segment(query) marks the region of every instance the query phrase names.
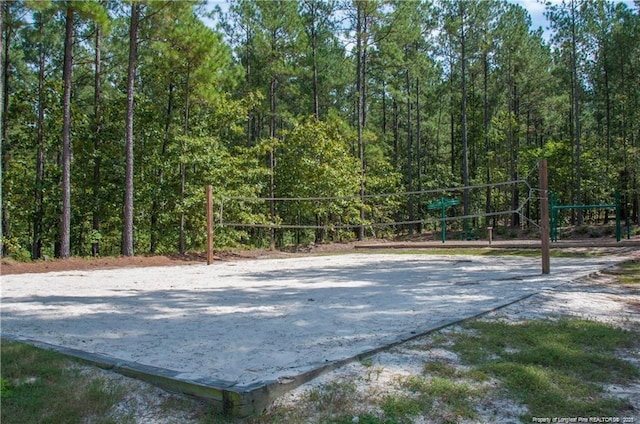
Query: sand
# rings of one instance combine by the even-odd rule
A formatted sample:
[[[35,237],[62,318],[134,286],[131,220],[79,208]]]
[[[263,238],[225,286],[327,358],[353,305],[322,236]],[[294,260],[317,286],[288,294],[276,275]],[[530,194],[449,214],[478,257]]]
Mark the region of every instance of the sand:
[[[540,259],[520,257],[436,256],[402,254],[348,254],[284,259],[253,260],[202,265],[59,272],[2,276],[2,336],[32,340],[177,372],[180,378],[217,380],[230,387],[253,387],[301,374],[324,365],[397,343],[428,331],[490,310],[601,270],[623,260],[623,255],[592,258],[552,258],[552,274],[541,275]]]

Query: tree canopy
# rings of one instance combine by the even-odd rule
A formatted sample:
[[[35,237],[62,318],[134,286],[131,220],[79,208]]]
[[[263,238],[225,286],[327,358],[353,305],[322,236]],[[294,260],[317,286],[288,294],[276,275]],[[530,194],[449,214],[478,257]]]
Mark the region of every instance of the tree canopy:
[[[528,11],[507,0],[471,2],[464,0],[307,0],[291,1],[233,0],[224,9],[196,1],[15,1],[0,1],[2,184],[2,254],[23,258],[54,256],[182,252],[202,249],[205,242],[205,184],[212,184],[218,201],[237,199],[225,205],[224,218],[247,226],[218,228],[218,242],[229,247],[240,242],[256,246],[391,235],[425,231],[420,221],[430,213],[423,191],[524,179],[536,186],[535,163],[541,157],[549,160],[551,190],[566,204],[610,203],[620,192],[623,217],[638,226],[640,218],[640,22],[637,5],[601,0],[565,0],[545,6],[550,29],[533,28]],[[515,184],[504,190],[462,190],[454,215],[481,215],[467,225],[527,226],[539,220],[536,201]],[[608,218],[579,212],[566,218],[577,224]],[[495,212],[516,209],[525,201],[526,213],[501,216]],[[321,198],[325,200],[279,201],[284,198]]]

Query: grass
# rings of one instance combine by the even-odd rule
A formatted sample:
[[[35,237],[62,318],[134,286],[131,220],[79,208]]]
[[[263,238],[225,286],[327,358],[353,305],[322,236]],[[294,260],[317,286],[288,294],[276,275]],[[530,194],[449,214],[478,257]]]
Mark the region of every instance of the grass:
[[[0,421],[5,424],[18,423],[73,423],[87,421],[98,423],[118,423],[124,421],[111,418],[108,413],[112,405],[116,404],[124,397],[124,388],[112,385],[100,379],[82,375],[79,368],[72,366],[72,362],[61,355],[27,345],[2,340],[2,391],[0,395],[2,404]]]
[[[473,402],[480,397],[484,390],[480,387],[452,378],[447,378],[435,376],[412,376],[404,381],[404,387],[417,395],[421,405],[428,406],[425,410],[430,417],[436,418],[440,422],[456,422],[462,419],[472,419],[476,418],[476,413],[473,407]]]
[[[499,380],[510,395],[528,407],[530,413],[522,420],[530,422],[533,416],[620,416],[629,405],[623,401],[606,396],[602,388],[604,384],[627,384],[640,377],[640,370],[631,364],[616,357],[615,352],[621,349],[631,349],[638,346],[638,337],[635,333],[595,322],[575,319],[562,319],[558,321],[527,321],[517,324],[498,322],[473,321],[466,324],[463,332],[456,334],[453,349],[459,354],[462,361]]]
[[[57,424],[61,423],[132,424],[136,422],[136,417],[117,408],[120,403],[137,403],[140,398],[157,396],[154,388],[131,397],[127,386],[98,376],[94,369],[77,360],[52,351],[42,349],[26,344],[2,339],[0,349],[2,364],[0,379],[0,422],[4,424],[45,423]],[[168,394],[156,402],[154,413],[160,414],[179,411],[179,415],[191,418],[191,422],[212,423],[224,422],[209,407],[192,399]]]
[[[640,285],[640,261],[636,260],[627,262],[621,265],[621,269],[618,275],[618,279],[619,283],[626,285]]]

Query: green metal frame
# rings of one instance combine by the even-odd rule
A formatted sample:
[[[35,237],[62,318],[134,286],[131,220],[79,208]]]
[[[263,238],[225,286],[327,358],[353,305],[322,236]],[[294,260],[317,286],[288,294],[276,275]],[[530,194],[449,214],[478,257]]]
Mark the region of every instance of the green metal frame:
[[[621,242],[620,194],[616,191],[614,204],[603,204],[581,205],[558,205],[558,198],[556,194],[551,191],[549,195],[550,217],[550,235],[551,241],[556,242],[558,239],[559,211],[567,209],[579,209],[583,210],[588,209],[615,209],[616,219],[616,238],[617,242]]]
[[[441,225],[442,229],[441,230],[441,237],[442,243],[445,243],[446,237],[446,207],[452,206],[460,204],[460,200],[452,199],[442,198],[437,201],[431,203],[427,205],[427,209],[431,210],[440,209],[441,211],[441,220],[442,218]]]

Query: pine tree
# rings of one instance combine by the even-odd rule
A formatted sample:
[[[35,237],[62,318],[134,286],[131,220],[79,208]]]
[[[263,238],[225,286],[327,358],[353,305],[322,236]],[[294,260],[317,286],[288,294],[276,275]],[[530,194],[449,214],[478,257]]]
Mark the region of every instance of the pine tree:
[[[134,166],[134,121],[134,104],[136,69],[139,15],[140,13],[140,4],[134,1],[131,5],[129,32],[129,53],[127,79],[126,115],[125,128],[125,154],[126,160],[125,183],[124,212],[122,246],[122,254],[125,256],[134,256],[134,250]]]

